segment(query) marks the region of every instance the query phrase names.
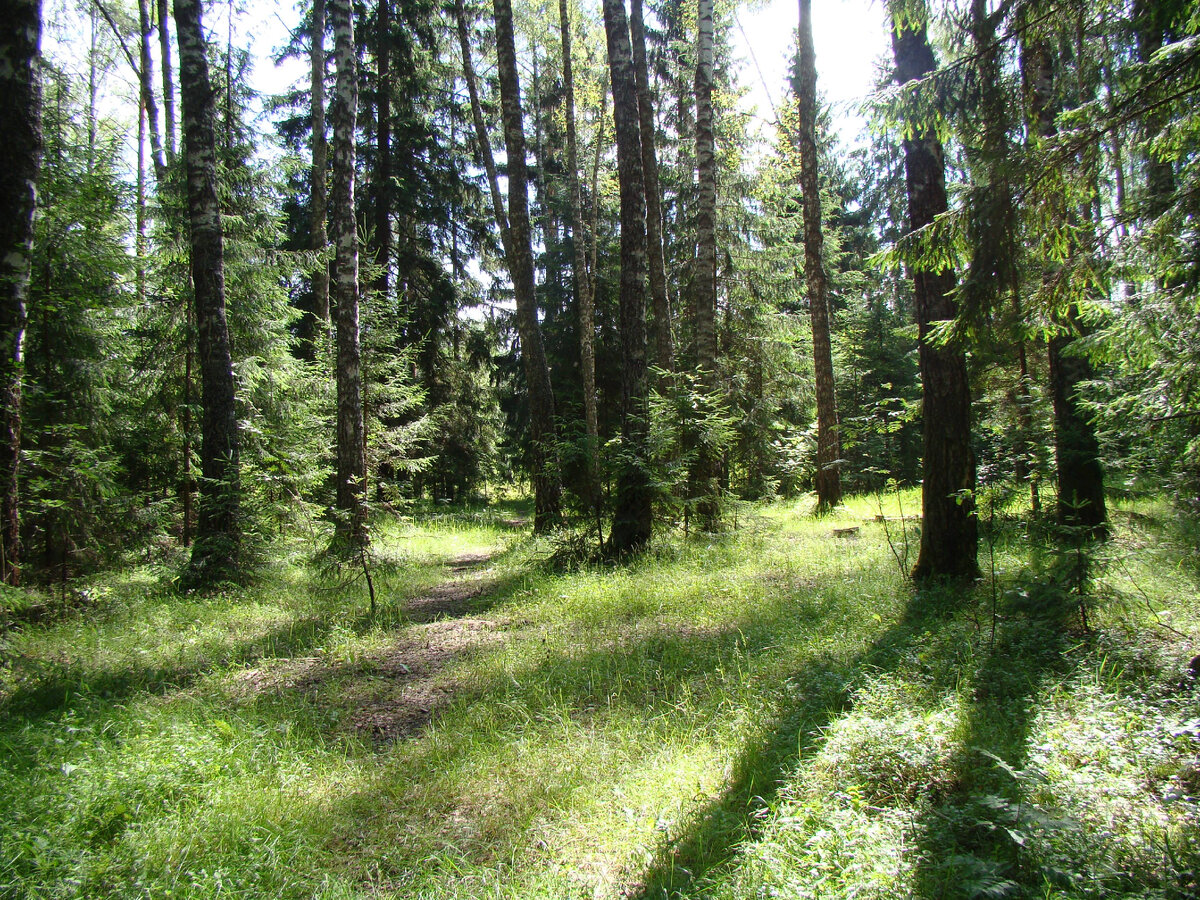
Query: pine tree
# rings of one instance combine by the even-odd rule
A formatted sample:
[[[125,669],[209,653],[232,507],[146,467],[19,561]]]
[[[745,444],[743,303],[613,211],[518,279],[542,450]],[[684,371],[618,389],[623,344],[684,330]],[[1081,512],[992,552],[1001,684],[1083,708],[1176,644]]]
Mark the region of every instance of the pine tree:
[[[816,71],[811,22],[811,0],[800,0],[799,53],[799,114],[798,133],[801,162],[801,183],[804,225],[805,274],[812,327],[818,430],[815,484],[818,511],[828,511],[841,502],[841,446],[834,381],[822,223],[822,205],[819,175],[816,127]]]

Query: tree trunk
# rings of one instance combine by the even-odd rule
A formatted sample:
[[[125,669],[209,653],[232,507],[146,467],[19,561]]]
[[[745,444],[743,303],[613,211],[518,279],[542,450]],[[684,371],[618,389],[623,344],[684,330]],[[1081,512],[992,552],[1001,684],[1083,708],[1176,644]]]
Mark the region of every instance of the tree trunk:
[[[818,512],[829,511],[841,501],[840,463],[841,451],[831,346],[826,273],[824,263],[821,201],[818,169],[816,75],[811,19],[811,0],[799,0],[799,145],[801,161],[801,182],[804,228],[805,276],[812,328],[818,428],[816,486]]]
[[[621,419],[623,444],[614,517],[610,533],[610,549],[617,554],[636,552],[649,542],[652,529],[652,507],[647,455],[648,401],[646,374],[645,294],[646,259],[645,208],[639,115],[631,45],[623,0],[604,0],[603,9],[613,101],[620,194],[620,284],[619,309],[622,379]]]
[[[467,85],[480,160],[487,176],[495,221],[500,232],[506,260],[511,259],[509,223],[499,185],[497,169],[483,114],[478,91],[478,81],[472,61],[469,31],[463,0],[455,0],[455,13],[465,80]]]
[[[572,266],[579,320],[580,352],[587,447],[587,486],[599,533],[601,526],[598,419],[596,397],[594,341],[594,305],[588,270],[582,208],[582,195],[579,174],[571,39],[567,0],[559,0],[560,27],[563,59],[563,75],[566,109],[567,166],[569,181],[573,254]]]
[[[223,232],[217,194],[213,93],[210,83],[199,0],[175,0],[174,9],[180,53],[180,78],[191,239],[191,270],[193,279],[202,391],[201,478],[197,530],[192,552],[190,581],[199,585],[236,576],[240,536],[239,447],[233,374],[225,307],[223,260]]]
[[[697,249],[691,287],[695,360],[704,389],[715,399],[716,389],[716,313],[717,297],[715,228],[716,184],[715,133],[712,107],[714,38],[714,0],[698,0],[698,27],[697,64],[695,73],[697,197],[696,209]],[[701,529],[714,531],[719,525],[719,485],[720,461],[711,449],[702,444],[698,449],[697,461],[691,477],[690,493],[697,499],[696,513]]]
[[[553,393],[537,313],[528,201],[528,179],[521,102],[510,0],[494,0],[498,69],[508,173],[509,268],[515,291],[517,325],[529,395],[535,511],[534,531],[545,532],[557,527],[561,521],[561,490],[557,467]]]
[[[923,462],[921,546],[913,577],[918,579],[973,578],[978,574],[977,557],[978,539],[974,495],[976,484],[975,460],[971,447],[970,396],[965,352],[955,344],[935,345],[928,340],[932,327],[956,316],[954,273],[948,268],[932,271],[911,267],[919,335],[919,365],[923,387]],[[942,146],[932,126],[913,121],[903,142],[910,232],[922,228],[947,209]],[[922,8],[920,17],[900,16],[894,6],[892,40],[896,66],[895,80],[902,86],[934,72],[934,57],[926,36],[926,11]]]
[[[326,66],[324,46],[326,26],[325,0],[314,0],[312,29],[310,38],[312,150],[310,218],[311,216],[311,250],[323,255],[328,243],[326,228],[327,204],[327,146],[325,116],[325,86]],[[315,334],[319,333],[328,327],[330,317],[329,300],[329,265],[323,262],[314,269],[312,276],[312,287],[314,299],[314,314],[317,320]]]
[[[1085,538],[1103,538],[1107,533],[1107,516],[1098,440],[1078,394],[1081,385],[1095,377],[1090,361],[1069,348],[1074,340],[1087,332],[1080,321],[1078,305],[1072,302],[1051,316],[1058,330],[1049,340],[1049,375],[1054,414],[1056,465],[1058,482],[1057,521],[1066,529],[1078,529]],[[1039,136],[1045,140],[1056,134],[1054,101],[1055,62],[1050,45],[1042,40],[1023,44],[1021,61],[1025,79],[1030,86],[1031,112]],[[1085,217],[1065,206],[1058,214],[1068,218]]]
[[[333,131],[333,176],[331,196],[331,234],[336,253],[333,286],[336,303],[337,461],[337,537],[346,550],[359,550],[368,544],[365,439],[359,334],[358,249],[355,215],[355,139],[358,87],[351,0],[331,0],[329,7],[335,41],[336,84],[330,114]]]
[[[140,73],[142,104],[146,112],[151,145],[151,156],[157,184],[161,190],[166,177],[166,160],[164,153],[153,84],[153,63],[151,53],[150,19],[149,0],[138,0],[140,36]]]
[[[26,301],[29,286],[36,191],[42,158],[41,91],[38,61],[41,35],[41,0],[5,0],[0,17],[0,40],[6,65],[0,66],[0,131],[5,135],[0,144],[0,405],[3,409],[0,436],[0,580],[15,587],[20,582],[20,546],[18,481],[21,438],[25,332],[27,320]]]
[[[176,121],[171,49],[168,22],[168,0],[157,0],[160,53],[162,65],[163,102],[165,115],[164,130],[168,163],[173,162],[176,155]]]
[[[389,266],[392,242],[391,221],[391,115],[390,104],[392,87],[390,69],[391,44],[390,35],[391,25],[390,0],[378,0],[378,15],[377,55],[378,63],[377,104],[377,168],[375,182],[375,233],[376,247],[375,262],[379,269],[375,287],[381,298],[386,297],[389,284]]]
[[[655,121],[653,100],[650,88],[642,0],[630,0],[630,26],[634,67],[637,89],[642,164],[646,199],[646,225],[651,317],[651,341],[655,365],[666,371],[673,371],[674,359],[671,313],[666,281],[663,236],[663,220],[658,168],[655,146]]]

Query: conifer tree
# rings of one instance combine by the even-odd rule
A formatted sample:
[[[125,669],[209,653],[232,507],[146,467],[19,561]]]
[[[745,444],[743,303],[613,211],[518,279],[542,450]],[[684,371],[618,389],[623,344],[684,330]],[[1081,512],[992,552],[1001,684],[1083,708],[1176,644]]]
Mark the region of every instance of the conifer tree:
[[[976,479],[975,462],[971,444],[971,403],[965,352],[956,343],[938,343],[932,332],[939,323],[954,321],[957,311],[954,295],[955,276],[949,266],[911,263],[919,338],[919,358],[923,389],[923,440],[922,529],[919,555],[913,574],[916,579],[971,578],[977,574],[978,531],[974,512]],[[903,144],[910,234],[928,225],[948,209],[942,144],[932,124],[919,120],[903,122]],[[928,10],[923,0],[891,0],[890,9],[896,80],[902,87],[932,74],[936,66],[927,35]]]
[[[333,175],[331,203],[331,238],[336,252],[332,290],[336,303],[337,430],[336,434],[338,538],[348,550],[359,550],[367,544],[366,456],[359,325],[358,242],[355,217],[355,136],[358,101],[358,86],[353,15],[350,0],[331,0],[328,8],[334,30],[336,81],[331,116],[333,131]]]
[[[829,511],[841,501],[840,457],[841,448],[832,356],[824,246],[816,128],[816,70],[811,18],[811,0],[799,0],[799,112],[798,137],[800,152],[804,232],[805,274],[812,330],[818,430],[815,483],[818,511]]]
[[[646,371],[645,298],[646,251],[644,182],[637,92],[629,30],[623,0],[604,0],[603,9],[612,92],[617,149],[621,212],[619,328],[620,339],[622,456],[619,470],[616,503],[609,544],[612,551],[618,554],[638,551],[649,542],[653,525],[646,442],[649,410]]]

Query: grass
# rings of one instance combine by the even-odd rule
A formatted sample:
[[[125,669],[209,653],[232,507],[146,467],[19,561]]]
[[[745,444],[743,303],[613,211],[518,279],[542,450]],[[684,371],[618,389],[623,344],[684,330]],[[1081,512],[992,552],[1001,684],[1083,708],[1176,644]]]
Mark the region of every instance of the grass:
[[[0,597],[16,623],[0,636],[0,897],[611,898],[1196,896],[1200,841],[1200,701],[1183,668],[1200,630],[1199,573],[1170,508],[1145,502],[1116,512],[1117,538],[1094,561],[1084,597],[1053,587],[1061,562],[1015,513],[995,519],[996,619],[991,586],[914,592],[897,567],[873,499],[852,499],[833,517],[811,519],[797,503],[756,508],[733,534],[664,538],[632,565],[560,571],[552,541],[530,539],[518,510],[444,510],[376,523],[377,617],[368,616],[364,585],[313,563],[312,547],[281,542],[254,585],[209,596],[177,596],[168,566],[122,570],[89,583],[77,601],[22,625],[28,598]]]

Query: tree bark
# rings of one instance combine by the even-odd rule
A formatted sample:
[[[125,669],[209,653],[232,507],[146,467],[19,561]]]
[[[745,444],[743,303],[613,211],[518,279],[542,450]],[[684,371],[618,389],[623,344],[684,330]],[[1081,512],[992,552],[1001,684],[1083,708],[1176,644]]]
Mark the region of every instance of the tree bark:
[[[841,502],[840,460],[841,452],[838,412],[835,393],[828,304],[827,278],[824,264],[821,197],[818,171],[816,71],[811,19],[811,0],[799,0],[799,144],[801,163],[801,183],[804,227],[805,276],[812,328],[818,433],[815,483],[818,512],[827,512]]]
[[[336,83],[330,114],[333,131],[333,176],[331,196],[331,235],[335,250],[333,289],[336,301],[337,461],[337,538],[346,550],[360,550],[368,544],[365,433],[362,398],[359,320],[358,249],[355,216],[355,135],[358,100],[358,85],[351,0],[331,0],[328,7],[335,38]]]
[[[598,419],[596,396],[594,340],[594,302],[588,270],[578,157],[572,51],[567,0],[559,0],[559,7],[565,101],[567,156],[571,211],[571,224],[573,252],[572,265],[579,321],[580,353],[587,450],[587,488],[599,531],[601,526]]]
[[[176,119],[171,47],[168,23],[169,14],[168,10],[169,0],[157,0],[160,52],[162,67],[163,102],[165,119],[164,130],[168,163],[174,162],[176,154]]]
[[[646,199],[646,225],[651,317],[651,344],[654,354],[654,364],[663,370],[672,371],[674,364],[674,350],[672,332],[672,320],[666,280],[663,235],[663,219],[658,167],[655,145],[655,120],[653,98],[650,90],[642,0],[631,0],[630,21],[633,60],[637,89],[642,164]]]
[[[506,261],[511,258],[509,225],[504,203],[500,190],[497,169],[482,110],[478,89],[478,81],[472,59],[469,30],[463,0],[455,0],[455,13],[465,80],[467,85],[480,159],[487,177],[494,218],[501,235]]]
[[[646,375],[645,296],[646,259],[645,206],[639,114],[631,44],[623,0],[603,0],[603,10],[613,102],[620,196],[620,281],[619,310],[622,374],[621,422],[623,443],[613,523],[610,532],[609,548],[616,554],[635,552],[649,543],[652,531],[652,507],[647,454],[648,402]]]
[[[166,178],[166,159],[164,152],[153,83],[153,63],[151,53],[150,17],[149,0],[138,0],[140,36],[140,75],[142,103],[146,113],[151,145],[151,156],[157,185],[162,188]]]
[[[517,325],[529,395],[535,511],[534,530],[545,533],[561,523],[561,492],[557,462],[554,405],[550,374],[538,321],[528,202],[528,174],[511,5],[510,0],[494,0],[498,70],[508,174],[509,268],[515,291]]]
[[[311,222],[311,249],[318,254],[324,254],[328,243],[326,227],[327,209],[327,145],[325,115],[325,87],[326,65],[324,45],[326,26],[326,0],[314,0],[312,29],[310,38],[312,150],[310,218]],[[322,263],[313,270],[312,283],[317,333],[328,327],[330,318],[329,299],[329,265]]]
[[[375,233],[376,247],[375,262],[379,269],[375,287],[381,297],[386,297],[389,285],[389,266],[392,242],[391,221],[391,111],[390,104],[392,87],[390,69],[391,43],[390,37],[391,23],[391,0],[379,0],[377,47],[378,71],[377,96],[377,168],[375,182]]]
[[[1057,521],[1064,529],[1079,530],[1081,536],[1089,539],[1105,537],[1107,533],[1107,517],[1103,480],[1104,476],[1099,457],[1099,443],[1079,397],[1080,385],[1095,378],[1090,361],[1083,355],[1072,351],[1071,344],[1087,331],[1080,320],[1078,303],[1072,302],[1051,315],[1057,330],[1048,343],[1050,385],[1054,414],[1056,467],[1058,480]],[[1035,40],[1023,44],[1021,63],[1025,80],[1029,86],[1032,119],[1041,138],[1048,139],[1056,134],[1054,93],[1056,72],[1054,53],[1047,41]],[[1057,214],[1068,218],[1084,216],[1065,206]]]
[[[234,382],[225,307],[225,289],[223,267],[223,233],[217,193],[213,92],[210,83],[199,0],[175,0],[174,11],[180,51],[180,78],[191,239],[191,257],[202,390],[201,478],[197,530],[192,552],[190,580],[196,584],[208,584],[235,576],[241,539],[239,515],[240,494],[239,451]]]
[[[21,440],[26,304],[30,275],[34,216],[43,147],[41,121],[41,88],[38,62],[41,37],[41,0],[0,0],[0,111],[0,131],[5,135],[0,144],[0,406],[2,410],[0,429],[0,579],[13,587],[20,583],[19,470]]]
[[[716,393],[716,317],[717,295],[715,223],[716,203],[716,175],[715,134],[712,103],[714,40],[714,0],[698,0],[698,35],[695,80],[697,196],[696,209],[697,248],[691,288],[695,360],[704,389],[714,400]],[[696,511],[701,529],[712,531],[719,526],[719,486],[720,462],[710,448],[701,444],[691,479],[691,495],[697,499]]]
[[[920,551],[913,575],[918,580],[977,577],[978,536],[975,509],[976,471],[970,432],[971,405],[965,352],[957,344],[934,344],[929,340],[932,327],[956,316],[954,272],[947,268],[933,271],[911,266],[919,337],[919,365],[923,387],[923,468],[922,501],[923,518]],[[910,233],[930,224],[937,215],[947,210],[943,149],[934,129],[925,123],[914,122],[905,127],[908,134],[903,143]],[[895,80],[900,86],[921,79],[936,69],[926,32],[926,10],[914,19],[911,3],[902,18],[893,7],[892,42],[896,65]]]

